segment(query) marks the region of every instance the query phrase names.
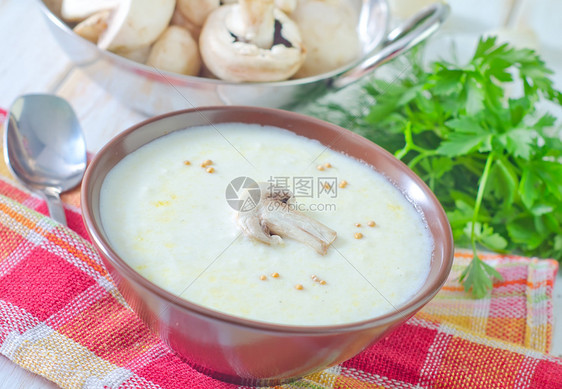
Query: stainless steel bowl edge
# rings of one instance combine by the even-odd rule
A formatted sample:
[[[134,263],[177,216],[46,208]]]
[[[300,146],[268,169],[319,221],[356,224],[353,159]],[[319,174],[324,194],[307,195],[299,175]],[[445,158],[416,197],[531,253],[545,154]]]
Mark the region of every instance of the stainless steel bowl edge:
[[[128,59],[107,51],[99,49],[96,45],[78,36],[45,4],[49,0],[38,0],[52,33],[78,68],[94,81],[127,106],[150,116],[183,109],[205,106],[232,105],[242,105],[290,109],[298,102],[309,101],[332,90],[349,85],[375,70],[379,65],[404,52],[425,39],[438,29],[448,14],[448,6],[440,2],[421,12],[412,19],[388,34],[390,15],[387,0],[350,0],[361,11],[358,29],[363,53],[362,58],[356,62],[330,72],[315,76],[276,82],[244,83],[235,83],[209,78],[188,76],[166,72]]]

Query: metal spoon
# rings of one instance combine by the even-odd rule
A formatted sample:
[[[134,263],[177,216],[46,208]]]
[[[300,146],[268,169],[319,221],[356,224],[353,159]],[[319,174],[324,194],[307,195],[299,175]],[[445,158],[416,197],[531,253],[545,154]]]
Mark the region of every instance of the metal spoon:
[[[81,182],[86,166],[87,158],[85,140],[79,123],[74,111],[67,101],[54,95],[44,94],[29,94],[17,98],[10,108],[4,142],[4,152],[6,161],[13,174],[27,187],[43,194],[46,200],[51,217],[62,224],[66,225],[66,218],[60,197],[61,193],[73,188]]]

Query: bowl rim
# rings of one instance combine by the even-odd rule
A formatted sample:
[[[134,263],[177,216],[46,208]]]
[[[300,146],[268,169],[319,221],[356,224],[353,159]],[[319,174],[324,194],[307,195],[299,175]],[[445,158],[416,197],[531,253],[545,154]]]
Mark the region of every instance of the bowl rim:
[[[451,270],[454,256],[454,243],[451,227],[444,211],[438,199],[425,183],[403,163],[379,145],[349,130],[331,123],[306,115],[281,109],[247,106],[208,106],[174,111],[147,119],[128,128],[115,136],[96,153],[88,165],[81,188],[81,205],[83,221],[94,246],[104,261],[109,261],[116,268],[125,275],[128,281],[132,280],[153,294],[175,306],[175,308],[212,319],[248,328],[253,328],[269,332],[290,334],[316,335],[331,334],[355,331],[391,324],[402,318],[408,318],[420,309],[433,298],[445,283]],[[90,194],[92,179],[101,160],[112,153],[112,148],[141,128],[175,116],[209,113],[218,111],[229,113],[244,111],[258,112],[268,115],[283,115],[288,123],[295,120],[313,123],[340,133],[352,141],[367,142],[385,158],[395,164],[401,165],[401,169],[407,172],[409,177],[423,192],[437,212],[446,234],[442,237],[443,245],[443,261],[433,282],[428,286],[424,284],[420,290],[427,289],[425,293],[416,292],[413,298],[382,315],[359,321],[330,325],[301,325],[281,324],[244,318],[224,313],[184,299],[168,291],[145,278],[119,257],[101,231],[102,227],[95,222],[95,211],[91,207]],[[186,126],[175,130],[161,133],[151,139],[148,143],[169,133],[191,127],[187,123]],[[110,169],[102,175],[105,178]],[[436,246],[431,257],[436,254]],[[255,124],[270,125],[257,122]]]
[[[376,36],[378,40],[368,51],[362,53],[360,57],[349,63],[327,72],[321,74],[300,78],[277,81],[257,82],[236,82],[206,77],[185,75],[158,69],[135,61],[107,50],[101,49],[94,43],[80,36],[73,31],[67,23],[58,16],[45,4],[44,0],[39,0],[39,5],[47,19],[66,34],[81,41],[81,43],[94,50],[100,55],[107,58],[118,65],[133,71],[146,73],[164,78],[167,82],[177,82],[181,83],[190,82],[204,83],[221,86],[254,87],[285,87],[313,84],[324,81],[328,81],[349,71],[355,68],[372,56],[381,48],[385,41],[389,32],[391,16],[388,0],[370,0],[376,1],[383,14],[384,25],[378,28],[378,32]],[[359,19],[358,25],[362,22]],[[365,4],[364,0],[360,3]]]

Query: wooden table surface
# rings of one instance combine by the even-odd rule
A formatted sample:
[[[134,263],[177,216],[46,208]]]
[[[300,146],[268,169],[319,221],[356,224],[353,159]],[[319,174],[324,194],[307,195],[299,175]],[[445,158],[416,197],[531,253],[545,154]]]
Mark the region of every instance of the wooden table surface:
[[[0,108],[7,109],[17,96],[28,93],[55,93],[67,99],[76,111],[84,130],[89,152],[96,152],[114,135],[148,116],[130,109],[89,78],[78,68],[74,66],[52,34],[36,0],[0,0]],[[562,90],[562,24],[559,19],[562,14],[562,0],[449,0],[452,12],[446,24],[435,39],[436,44],[453,41],[460,45],[473,41],[480,35],[494,33],[509,40],[513,43],[533,48],[539,52],[549,67],[555,71],[554,77],[557,88]],[[0,388],[58,388],[54,384],[41,377],[26,371],[0,355]],[[562,356],[562,278],[559,274],[554,293],[555,324],[552,354]],[[410,16],[424,5],[432,2],[427,0],[388,0],[395,20]]]

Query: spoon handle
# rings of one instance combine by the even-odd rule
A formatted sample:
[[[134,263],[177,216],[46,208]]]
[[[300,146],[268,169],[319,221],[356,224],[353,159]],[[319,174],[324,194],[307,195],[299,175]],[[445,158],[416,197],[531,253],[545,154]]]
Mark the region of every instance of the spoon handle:
[[[60,193],[56,189],[50,188],[46,188],[43,193],[46,199],[47,204],[49,213],[52,218],[63,225],[67,226],[67,223],[65,214],[63,204],[60,198]]]

